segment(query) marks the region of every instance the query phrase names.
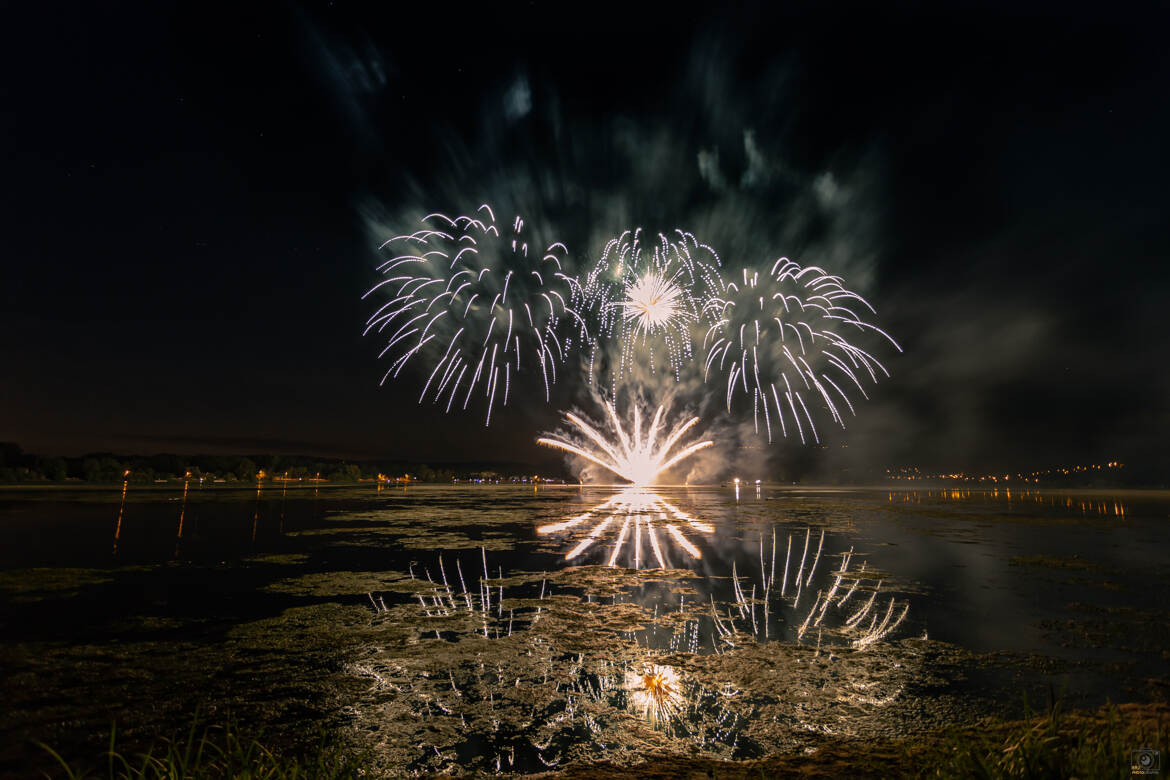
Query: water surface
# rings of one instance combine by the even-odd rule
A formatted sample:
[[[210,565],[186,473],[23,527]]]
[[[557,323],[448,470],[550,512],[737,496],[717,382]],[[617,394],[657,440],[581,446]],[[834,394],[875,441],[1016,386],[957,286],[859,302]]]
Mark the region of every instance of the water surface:
[[[295,746],[328,725],[395,773],[465,768],[522,773],[598,759],[633,764],[661,751],[735,759],[816,748],[821,740],[902,735],[1021,707],[1058,691],[1074,704],[1142,700],[1166,693],[1165,639],[1170,501],[1165,493],[929,491],[742,487],[664,488],[653,493],[570,487],[449,486],[212,489],[211,487],[0,491],[0,745],[0,771],[20,774],[47,765],[29,740],[43,740],[76,759],[99,754],[113,719],[127,744],[187,725],[196,709],[215,720],[229,712],[268,727],[275,739]]]

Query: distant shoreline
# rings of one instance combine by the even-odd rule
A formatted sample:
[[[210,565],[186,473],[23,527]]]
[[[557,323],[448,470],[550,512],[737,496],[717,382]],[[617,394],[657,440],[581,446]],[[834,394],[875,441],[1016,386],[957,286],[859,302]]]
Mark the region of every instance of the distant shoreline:
[[[812,492],[819,493],[879,492],[911,493],[958,490],[967,492],[1005,495],[1011,488],[973,487],[941,484],[916,486],[871,484],[855,485],[811,484],[789,484],[761,482],[759,488],[788,493]],[[407,483],[382,483],[383,490],[401,488],[494,488],[623,489],[634,486],[612,483],[509,482],[483,483],[464,481],[457,483],[416,481]],[[1170,487],[1086,487],[1028,486],[1013,489],[1019,494],[1050,494],[1095,496],[1142,495],[1170,499]],[[122,482],[106,482],[100,483],[70,481],[66,482],[0,483],[0,492],[40,492],[56,490],[79,491],[98,491],[121,490]],[[261,490],[329,490],[379,487],[373,481],[312,483],[291,481],[287,483],[265,482],[260,485]],[[183,480],[173,480],[166,483],[131,483],[128,488],[133,492],[165,492],[183,488]],[[257,490],[257,483],[236,482],[195,484],[190,489],[224,491]],[[681,489],[734,490],[733,483],[706,483],[689,485],[677,484],[658,485],[645,489],[676,490]],[[755,483],[741,483],[741,493],[754,494]]]

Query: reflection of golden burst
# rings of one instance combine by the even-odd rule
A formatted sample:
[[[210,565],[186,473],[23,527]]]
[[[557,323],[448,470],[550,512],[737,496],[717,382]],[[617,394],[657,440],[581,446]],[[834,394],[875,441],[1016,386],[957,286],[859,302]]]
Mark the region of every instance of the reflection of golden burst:
[[[647,539],[660,567],[668,568],[656,528],[665,531],[665,539],[672,541],[694,559],[702,558],[701,551],[686,537],[683,528],[706,534],[714,533],[714,527],[693,517],[667,502],[657,492],[630,486],[584,513],[558,523],[540,526],[535,530],[542,535],[563,532],[592,519],[598,520],[590,533],[566,554],[566,560],[572,560],[593,545],[603,533],[617,522],[621,523],[617,539],[612,549],[607,565],[614,566],[627,540],[633,555],[633,568],[638,569],[642,565],[643,535]]]
[[[659,726],[680,715],[685,702],[681,687],[681,678],[671,666],[646,665],[641,673],[628,671],[625,676],[625,687],[629,695],[629,708],[654,725]]]

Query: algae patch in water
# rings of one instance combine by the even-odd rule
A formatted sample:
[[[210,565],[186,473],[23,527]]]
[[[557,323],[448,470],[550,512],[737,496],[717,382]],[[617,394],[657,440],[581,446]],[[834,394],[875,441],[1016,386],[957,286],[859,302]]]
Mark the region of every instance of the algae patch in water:
[[[389,589],[405,580],[409,579],[406,575],[396,572],[375,572],[331,571],[329,572],[316,572],[295,577],[282,579],[264,586],[263,590],[268,592],[310,597],[340,597]]]

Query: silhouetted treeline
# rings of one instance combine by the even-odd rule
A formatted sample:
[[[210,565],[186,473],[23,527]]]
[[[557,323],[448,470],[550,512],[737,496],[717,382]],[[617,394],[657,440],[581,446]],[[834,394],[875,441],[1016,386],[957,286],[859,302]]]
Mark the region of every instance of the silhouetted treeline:
[[[531,466],[523,464],[479,464],[430,466],[426,464],[401,461],[350,461],[307,456],[269,455],[230,456],[161,454],[141,456],[94,453],[76,457],[46,456],[27,453],[16,443],[0,442],[0,483],[25,483],[75,481],[110,483],[127,480],[133,483],[146,483],[188,477],[205,481],[256,482],[258,478],[322,479],[332,482],[352,482],[376,478],[380,474],[392,479],[408,476],[412,481],[433,482],[449,482],[455,479],[506,478],[532,474]]]

